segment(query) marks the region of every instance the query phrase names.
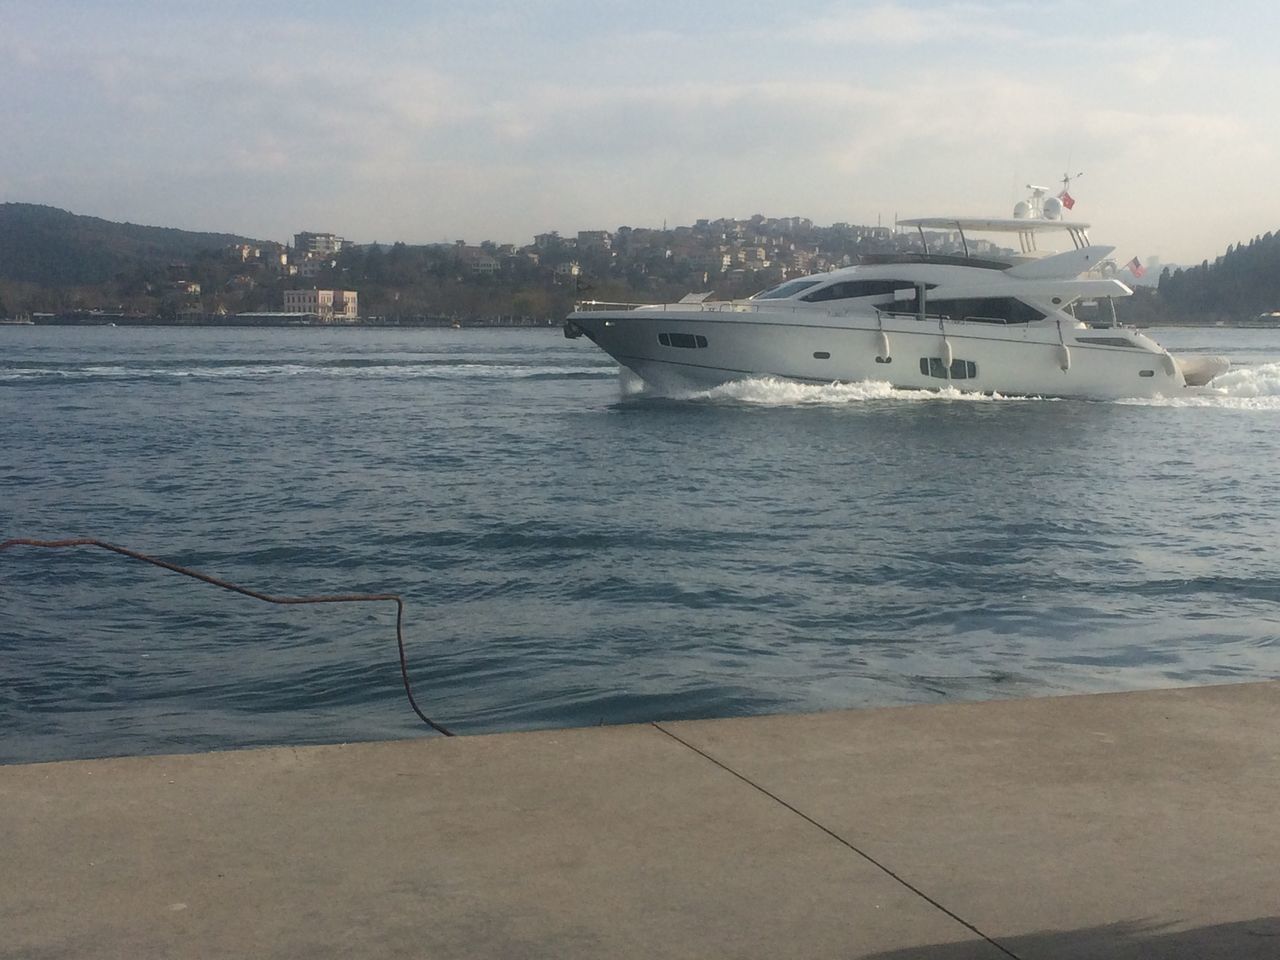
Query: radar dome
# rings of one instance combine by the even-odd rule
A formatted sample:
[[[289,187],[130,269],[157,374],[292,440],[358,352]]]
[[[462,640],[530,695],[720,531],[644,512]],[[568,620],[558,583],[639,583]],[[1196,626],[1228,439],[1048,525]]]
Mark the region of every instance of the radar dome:
[[[1014,218],[1022,219],[1031,217],[1031,206],[1026,200],[1016,202],[1013,213]]]
[[[1043,215],[1045,219],[1054,220],[1058,220],[1062,218],[1063,205],[1062,201],[1056,197],[1048,197],[1043,204]]]

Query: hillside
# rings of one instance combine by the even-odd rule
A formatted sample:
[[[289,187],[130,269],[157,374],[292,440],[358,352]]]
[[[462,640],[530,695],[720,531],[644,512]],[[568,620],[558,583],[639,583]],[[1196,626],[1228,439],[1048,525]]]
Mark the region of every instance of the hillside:
[[[255,241],[229,234],[197,232],[116,222],[74,214],[53,207],[22,203],[4,203],[0,205],[0,280],[35,284],[46,287],[102,285],[141,268],[162,267],[171,262],[191,259],[203,252],[218,250],[228,245]]]
[[[279,258],[280,247],[234,235],[117,223],[34,204],[0,203],[0,315],[103,309],[173,320],[179,313],[222,314],[282,309],[285,290],[301,285],[358,291],[362,315],[394,318],[432,316],[562,317],[585,290],[598,299],[628,302],[674,299],[691,290],[713,290],[722,298],[747,296],[784,278],[854,263],[863,255],[917,249],[915,236],[847,224],[819,227],[799,218],[705,221],[671,230],[619,227],[615,233],[588,232],[577,240],[551,233],[522,248],[494,244],[350,245],[303,279]],[[1195,267],[1162,272],[1158,286],[1141,286],[1115,305],[1121,321],[1142,325],[1219,322],[1247,324],[1263,312],[1280,310],[1280,234],[1267,233]],[[240,244],[259,251],[250,254],[232,249]]]
[[[1280,234],[1267,233],[1248,242],[1229,247],[1226,253],[1212,262],[1204,261],[1199,266],[1162,273],[1158,287],[1159,298],[1170,319],[1235,322],[1246,321],[1263,312],[1280,310]]]

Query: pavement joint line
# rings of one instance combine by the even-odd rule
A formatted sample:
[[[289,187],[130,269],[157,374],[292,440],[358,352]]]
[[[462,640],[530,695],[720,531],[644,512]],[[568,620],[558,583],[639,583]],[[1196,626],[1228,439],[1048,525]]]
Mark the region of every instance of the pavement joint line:
[[[707,752],[695,746],[664,727],[660,722],[654,721],[650,724],[660,732],[743,782],[818,829],[887,875],[895,881],[978,936],[1012,960],[1023,960],[1019,956],[913,884],[833,830]]]

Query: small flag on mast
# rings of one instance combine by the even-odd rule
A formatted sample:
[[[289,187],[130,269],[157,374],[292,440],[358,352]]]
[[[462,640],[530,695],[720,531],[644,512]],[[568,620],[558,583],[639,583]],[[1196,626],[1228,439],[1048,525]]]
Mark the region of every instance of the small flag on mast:
[[[1065,188],[1059,196],[1059,198],[1063,205],[1067,210],[1071,210],[1074,207],[1075,201],[1074,199]]]
[[[1146,272],[1146,268],[1141,263],[1138,257],[1134,256],[1125,266],[1135,278],[1140,278],[1144,276]]]

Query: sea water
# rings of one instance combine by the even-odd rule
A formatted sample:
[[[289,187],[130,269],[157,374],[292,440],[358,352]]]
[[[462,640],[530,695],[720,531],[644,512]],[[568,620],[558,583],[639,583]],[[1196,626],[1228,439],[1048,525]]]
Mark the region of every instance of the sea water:
[[[1213,388],[1165,400],[1100,403],[899,392],[883,384],[811,386],[761,379],[677,398],[649,396],[585,339],[565,341],[556,330],[199,329],[0,327],[0,538],[94,536],[274,594],[394,592],[406,599],[405,638],[416,695],[427,713],[461,733],[1116,690],[1272,678],[1280,671],[1280,331],[1208,329],[1153,331],[1170,348],[1227,354],[1237,366]],[[425,729],[406,705],[397,666],[393,604],[274,607],[101,551],[22,548],[0,553],[0,762],[413,736]]]

